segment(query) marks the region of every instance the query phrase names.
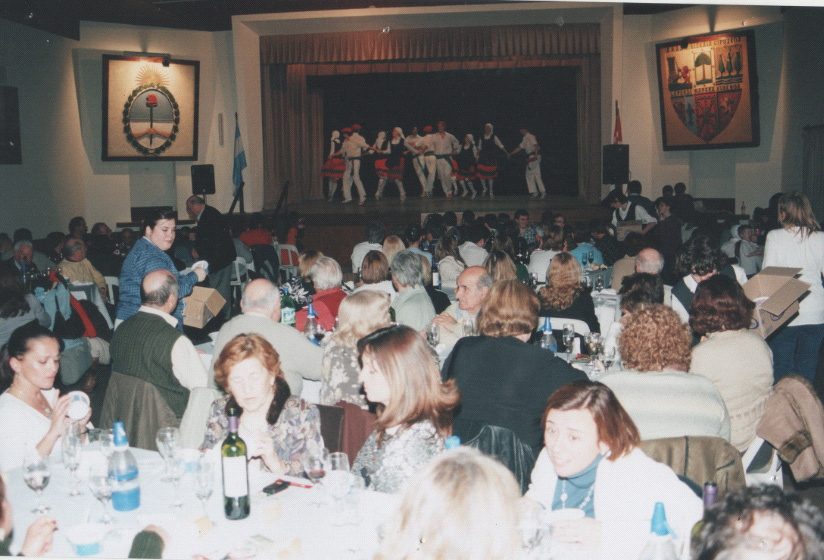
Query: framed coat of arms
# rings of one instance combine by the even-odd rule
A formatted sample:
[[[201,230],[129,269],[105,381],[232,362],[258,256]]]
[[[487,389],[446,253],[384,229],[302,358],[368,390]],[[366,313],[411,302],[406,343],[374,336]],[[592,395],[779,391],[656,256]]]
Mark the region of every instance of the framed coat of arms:
[[[166,160],[197,160],[199,73],[199,62],[146,57],[103,55],[103,95],[102,160],[107,161]]]
[[[656,45],[663,144],[664,151],[759,146],[760,140],[758,97],[754,34],[753,30],[746,30],[688,37],[681,40]]]

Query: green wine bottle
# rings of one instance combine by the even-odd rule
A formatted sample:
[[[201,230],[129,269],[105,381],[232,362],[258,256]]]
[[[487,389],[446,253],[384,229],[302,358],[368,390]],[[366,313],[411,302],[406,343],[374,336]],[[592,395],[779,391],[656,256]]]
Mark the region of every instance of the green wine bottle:
[[[229,434],[222,445],[221,454],[225,515],[227,519],[233,520],[244,519],[250,515],[250,503],[247,458],[247,448],[245,443],[238,435],[238,410],[231,407],[228,412],[228,426]]]

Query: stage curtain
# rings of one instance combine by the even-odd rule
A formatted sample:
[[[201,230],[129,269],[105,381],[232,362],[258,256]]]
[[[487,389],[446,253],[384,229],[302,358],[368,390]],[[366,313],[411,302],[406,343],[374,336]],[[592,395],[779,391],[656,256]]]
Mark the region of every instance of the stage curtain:
[[[584,57],[576,77],[577,89],[578,129],[577,133],[578,151],[578,173],[579,195],[590,203],[596,203],[600,201],[601,187],[601,125],[600,112],[601,108],[600,57],[596,56]]]
[[[824,125],[804,127],[803,132],[803,168],[802,172],[803,182],[803,193],[809,198],[814,214],[821,220],[824,216]]]
[[[276,206],[285,182],[291,182],[287,199],[293,202],[323,197],[320,172],[323,162],[321,143],[315,140],[322,137],[323,101],[321,90],[307,88],[305,64],[288,65],[264,65],[261,72],[264,77],[262,90],[264,158],[264,208],[271,209]]]

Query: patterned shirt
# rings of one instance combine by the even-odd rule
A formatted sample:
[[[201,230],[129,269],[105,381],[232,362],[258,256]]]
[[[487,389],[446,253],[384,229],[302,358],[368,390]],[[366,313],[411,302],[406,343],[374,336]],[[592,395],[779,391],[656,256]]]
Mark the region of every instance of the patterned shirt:
[[[367,401],[361,390],[361,385],[358,379],[360,369],[357,360],[357,349],[344,347],[337,344],[333,339],[329,339],[324,345],[323,364],[321,378],[320,403],[326,405],[334,405],[341,400],[357,405],[363,408],[367,407]]]
[[[268,432],[271,437],[278,458],[287,465],[287,475],[299,476],[304,470],[303,463],[304,455],[308,448],[319,449],[324,447],[320,429],[320,415],[317,407],[296,396],[290,396],[285,403],[276,423],[268,426]],[[228,419],[224,411],[230,395],[226,395],[213,402],[207,422],[207,431],[200,450],[210,449],[223,442],[228,432]]]

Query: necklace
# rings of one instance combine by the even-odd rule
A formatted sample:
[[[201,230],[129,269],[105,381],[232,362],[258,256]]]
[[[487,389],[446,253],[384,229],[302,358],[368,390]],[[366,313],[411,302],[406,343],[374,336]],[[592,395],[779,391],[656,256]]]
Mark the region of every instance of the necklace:
[[[37,396],[30,398],[24,393],[19,390],[17,386],[13,384],[7,391],[32,408],[44,414],[48,419],[52,419],[52,410],[48,403],[39,391],[37,392]]]
[[[591,500],[593,496],[594,492],[594,483],[590,488],[582,502],[577,506],[577,510],[578,509],[584,510],[586,506]],[[562,492],[560,497],[562,504],[562,508],[566,510],[566,501],[569,497],[566,491],[566,479],[562,479]]]

